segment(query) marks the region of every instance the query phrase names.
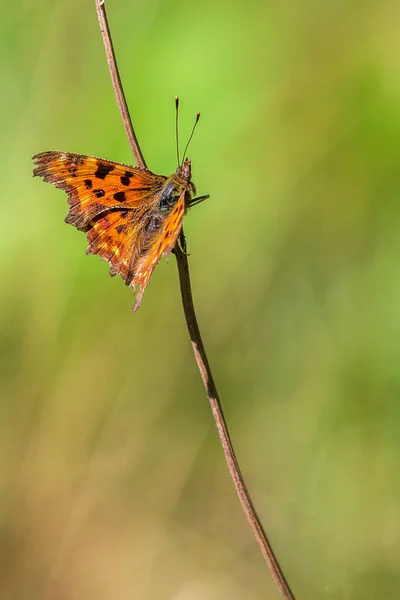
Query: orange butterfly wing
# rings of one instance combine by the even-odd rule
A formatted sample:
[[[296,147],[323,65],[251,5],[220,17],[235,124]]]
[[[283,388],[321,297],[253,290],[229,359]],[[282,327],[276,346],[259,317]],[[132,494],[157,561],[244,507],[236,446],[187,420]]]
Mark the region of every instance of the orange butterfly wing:
[[[136,283],[140,286],[140,290],[137,295],[135,304],[133,308],[134,311],[139,308],[143,293],[148,284],[151,275],[162,255],[168,256],[173,249],[182,228],[183,218],[185,213],[185,209],[184,192],[179,199],[171,213],[164,219],[161,236],[159,233],[150,238],[148,244],[149,250],[143,253],[143,256],[137,261],[136,274]]]
[[[134,309],[139,307],[143,293],[155,268],[163,254],[168,255],[173,248],[180,232],[185,211],[184,193],[179,199],[171,213],[165,217],[158,208],[159,193],[166,180],[164,176],[156,175],[147,170],[83,155],[61,152],[44,152],[33,157],[35,164],[34,175],[42,177],[46,181],[65,191],[68,195],[69,213],[64,221],[85,232],[89,243],[87,250],[87,254],[97,254],[100,258],[109,262],[111,275],[119,274],[128,286],[139,287]]]

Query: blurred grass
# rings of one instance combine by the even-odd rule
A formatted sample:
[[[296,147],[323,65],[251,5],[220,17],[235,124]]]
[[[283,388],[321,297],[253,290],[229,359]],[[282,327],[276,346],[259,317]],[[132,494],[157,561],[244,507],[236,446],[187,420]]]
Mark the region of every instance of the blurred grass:
[[[189,213],[185,221],[195,296],[200,322],[239,457],[264,524],[298,598],[398,599],[400,587],[399,447],[400,231],[399,176],[400,146],[399,6],[397,2],[262,3],[257,0],[193,4],[170,1],[145,3],[108,0],[108,10],[125,89],[149,167],[166,175],[174,170],[174,95],[181,96],[181,134],[184,141],[197,109],[203,116],[190,150],[198,193],[211,193],[211,199]],[[85,237],[62,223],[67,209],[64,194],[31,178],[31,155],[46,149],[61,149],[132,162],[111,89],[93,3],[20,0],[7,7],[0,38],[3,93],[0,97],[2,202],[0,332],[0,596],[12,600],[278,598],[243,517],[228,477],[184,327],[174,259],[157,267],[138,314],[132,315],[133,297],[120,280],[109,278],[106,264],[84,255]]]

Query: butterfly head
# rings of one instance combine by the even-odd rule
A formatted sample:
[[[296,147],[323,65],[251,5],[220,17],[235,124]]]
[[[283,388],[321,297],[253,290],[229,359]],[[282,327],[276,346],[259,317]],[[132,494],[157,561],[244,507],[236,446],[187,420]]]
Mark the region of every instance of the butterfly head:
[[[186,193],[185,196],[185,200],[190,201],[191,194],[196,194],[196,189],[194,184],[191,180],[191,161],[189,158],[185,158],[183,164],[177,168],[175,175],[179,181],[183,182],[183,187]]]
[[[185,158],[183,164],[177,168],[176,173],[176,175],[180,177],[189,182],[190,182],[191,178],[191,161],[189,158]]]

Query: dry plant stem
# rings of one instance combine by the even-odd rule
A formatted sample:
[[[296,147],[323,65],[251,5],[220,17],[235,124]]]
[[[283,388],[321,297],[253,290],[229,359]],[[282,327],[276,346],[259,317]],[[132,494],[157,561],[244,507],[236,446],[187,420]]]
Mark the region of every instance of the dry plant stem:
[[[230,473],[243,509],[261,550],[275,583],[283,598],[294,600],[293,595],[276,558],[256,511],[247,488],[236,457],[219,397],[202,339],[196,316],[193,300],[187,254],[181,248],[178,243],[174,250],[178,266],[182,301],[187,325],[193,349],[213,415]]]
[[[275,583],[283,598],[287,600],[296,600],[293,595],[275,556],[253,504],[239,467],[235,454],[216,387],[201,336],[194,308],[187,255],[177,243],[174,251],[177,261],[180,283],[181,294],[185,317],[196,360],[212,411],[230,473],[244,511],[262,552]],[[146,164],[133,129],[119,75],[103,0],[95,0],[96,8],[107,57],[108,64],[117,101],[129,143],[138,165],[146,169]],[[181,236],[181,246],[185,248],[183,230]]]
[[[120,77],[107,18],[104,0],[95,0],[96,9],[101,33],[104,45],[109,70],[111,77],[117,103],[121,116],[127,138],[138,166],[142,168],[147,168],[146,163],[139,144],[134,130]]]

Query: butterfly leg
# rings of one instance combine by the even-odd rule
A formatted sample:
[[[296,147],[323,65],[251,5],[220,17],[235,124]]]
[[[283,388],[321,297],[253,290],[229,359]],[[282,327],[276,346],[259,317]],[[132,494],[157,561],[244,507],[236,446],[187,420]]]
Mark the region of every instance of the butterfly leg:
[[[189,256],[188,252],[187,254],[187,249],[186,238],[182,229],[180,233],[179,237],[177,241],[181,250],[186,256]]]

